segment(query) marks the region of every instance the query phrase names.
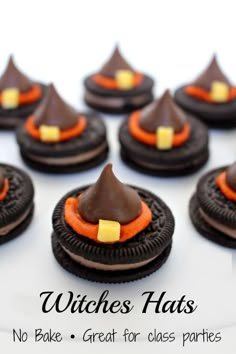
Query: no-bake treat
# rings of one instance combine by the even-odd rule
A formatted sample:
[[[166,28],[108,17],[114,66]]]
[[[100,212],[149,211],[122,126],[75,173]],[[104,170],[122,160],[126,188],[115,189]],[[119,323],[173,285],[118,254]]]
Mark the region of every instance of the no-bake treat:
[[[0,128],[5,129],[12,129],[16,127],[16,125],[32,113],[36,108],[42,99],[44,95],[46,90],[46,86],[41,83],[35,82],[30,79],[23,73],[17,68],[11,55],[6,68],[4,72],[0,78]]]
[[[190,203],[190,216],[193,224],[200,234],[210,240],[224,246],[232,248],[236,248],[236,163],[231,165],[215,169],[205,174],[198,182],[196,191],[192,197]]]
[[[195,115],[212,127],[219,128],[227,128],[236,126],[236,88],[230,81],[222,71],[217,61],[216,56],[214,56],[209,65],[201,75],[193,82],[179,88],[175,93],[175,99],[178,105],[187,111]]]
[[[203,123],[186,113],[175,104],[168,89],[162,96],[141,110],[133,112],[121,125],[119,132],[119,139],[121,146],[121,157],[124,162],[132,168],[146,174],[162,176],[175,176],[189,174],[197,170],[205,164],[208,159],[208,132],[206,127]]]
[[[99,71],[87,77],[84,82],[86,91],[84,98],[86,103],[94,109],[104,112],[117,114],[129,112],[140,108],[152,101],[153,97],[152,91],[154,82],[152,78],[147,75],[137,71],[126,61],[120,52],[119,48],[116,47],[111,57]]]
[[[106,159],[108,152],[108,146],[106,136],[106,128],[101,118],[96,113],[79,113],[62,99],[57,92],[52,84],[51,84],[43,101],[32,115],[27,118],[26,122],[17,129],[17,140],[20,147],[20,152],[23,159],[28,166],[40,171],[52,173],[65,173],[81,171],[91,168],[101,163]]]
[[[128,282],[147,276],[162,266],[170,253],[174,228],[174,219],[170,210],[162,200],[152,193],[141,188],[127,185],[120,182],[113,173],[111,164],[107,164],[96,183],[75,189],[66,194],[58,203],[54,210],[52,220],[53,224],[52,245],[53,252],[58,262],[68,271],[80,277],[93,281],[112,283]]]
[[[7,242],[19,235],[25,230],[31,221],[33,214],[34,205],[33,200],[34,194],[34,190],[32,182],[29,176],[21,170],[13,166],[1,163],[0,166],[0,244]]]

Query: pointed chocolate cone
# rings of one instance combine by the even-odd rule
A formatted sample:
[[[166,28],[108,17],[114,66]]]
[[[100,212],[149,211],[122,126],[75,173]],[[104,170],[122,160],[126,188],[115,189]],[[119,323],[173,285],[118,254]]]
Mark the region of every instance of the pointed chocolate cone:
[[[9,88],[17,88],[20,92],[24,92],[28,91],[32,88],[33,82],[23,73],[17,68],[13,60],[13,56],[10,56],[7,66],[4,72],[0,78],[0,91],[2,91]]]
[[[157,100],[153,102],[142,110],[140,120],[140,126],[146,131],[151,133],[155,133],[157,128],[161,126],[166,127],[172,127],[174,130],[174,132],[178,132],[182,130],[186,120],[184,112],[175,104],[170,94],[169,90],[166,90],[162,96]]]
[[[231,84],[227,77],[225,75],[220,68],[218,63],[217,60],[216,55],[214,55],[209,65],[208,66],[199,77],[195,80],[193,84],[209,91],[211,87],[212,82],[215,81],[219,81],[224,83],[230,86]]]
[[[107,164],[96,183],[82,193],[79,203],[79,212],[84,219],[92,223],[98,223],[100,218],[101,219],[116,221],[121,224],[125,224],[135,219],[141,213],[141,201],[136,191],[128,186],[120,182],[115,176],[112,171],[112,164]]]
[[[226,182],[230,188],[234,190],[235,192],[236,190],[236,162],[235,162],[227,168],[226,173]]]
[[[114,77],[117,70],[127,70],[134,71],[133,69],[130,65],[124,58],[121,54],[119,49],[118,46],[116,46],[113,53],[111,57],[108,61],[102,68],[99,73],[102,75],[110,77]]]
[[[34,123],[36,127],[40,127],[41,125],[56,126],[60,128],[61,130],[65,130],[73,127],[78,121],[79,113],[72,107],[63,100],[56,90],[53,84],[50,84],[48,88],[46,96],[33,114],[34,118]]]

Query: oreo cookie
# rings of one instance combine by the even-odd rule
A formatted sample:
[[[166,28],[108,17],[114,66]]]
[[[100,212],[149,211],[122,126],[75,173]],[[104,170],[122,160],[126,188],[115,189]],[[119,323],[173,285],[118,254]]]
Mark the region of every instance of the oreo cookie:
[[[121,54],[117,46],[110,59],[101,69],[98,73],[89,76],[84,80],[85,92],[84,99],[87,105],[101,112],[113,114],[120,114],[129,112],[143,107],[153,100],[153,93],[152,93],[154,82],[150,76],[136,72],[127,62]]]
[[[0,107],[0,129],[4,129],[8,130],[16,128],[18,124],[19,124],[25,120],[37,107],[40,103],[45,95],[47,88],[47,86],[41,83],[36,84],[40,86],[42,95],[41,96],[38,100],[32,103],[25,104],[16,108],[12,109],[5,109],[2,107]]]
[[[10,57],[7,65],[5,70],[0,78],[0,129],[14,129],[17,125],[20,122],[30,115],[36,108],[44,96],[47,88],[44,84],[40,83],[34,82],[30,79],[22,72],[18,69],[14,62],[12,57]]]
[[[85,116],[87,121],[87,130],[78,138],[74,138],[65,142],[50,144],[46,144],[40,141],[33,139],[27,132],[24,125],[19,126],[16,132],[17,139],[20,149],[20,154],[26,165],[35,170],[50,173],[70,173],[83,171],[95,167],[103,162],[107,159],[109,149],[106,137],[106,128],[104,123],[100,117],[96,114],[91,113],[87,113],[82,115]],[[64,160],[69,159],[74,156],[84,155],[86,157],[91,152],[93,157],[89,158],[85,158],[85,160],[77,163],[62,163],[64,164],[57,163],[56,159],[60,160],[60,159]],[[56,162],[55,166],[51,161]]]
[[[226,129],[231,128],[236,126],[236,118],[235,120],[236,112],[236,100],[233,100],[226,103],[216,104],[204,102],[194,98],[186,94],[185,90],[185,86],[177,89],[174,95],[174,98],[176,102],[181,108],[205,122],[209,127],[213,128]]]
[[[145,74],[142,84],[138,87],[128,90],[110,90],[103,88],[99,86],[94,83],[91,76],[87,77],[84,82],[85,87],[86,91],[84,97],[84,99],[87,105],[96,110],[100,111],[104,113],[115,114],[122,114],[134,111],[143,107],[149,103],[153,100],[153,95],[152,93],[154,82],[152,78],[146,75]]]
[[[153,114],[154,126],[175,129],[170,125],[174,124],[173,109],[168,117],[168,111],[159,112],[158,107],[165,107],[171,103],[169,94],[165,93],[160,100],[155,102],[142,111],[135,113],[125,121],[121,125],[119,132],[119,139],[121,147],[120,154],[123,161],[132,168],[142,173],[166,177],[179,176],[190,174],[200,169],[207,161],[209,156],[208,143],[208,130],[204,124],[190,115],[185,114],[186,121],[181,129],[184,130],[187,122],[190,128],[190,132],[186,141],[178,146],[174,146],[168,149],[161,149],[155,145],[150,145],[148,139],[155,139],[155,134],[150,134],[147,130],[140,127],[142,116],[150,121],[149,117]],[[138,120],[135,124],[147,137],[147,143],[143,142],[133,135],[130,130],[131,120],[135,119],[136,113]],[[159,117],[169,119],[169,122],[159,122]]]
[[[13,166],[5,164],[0,164],[0,245],[11,240],[21,234],[27,227],[31,221],[33,215],[34,205],[33,199],[34,195],[34,190],[32,182],[29,176],[21,170]]]
[[[199,233],[206,238],[225,247],[236,248],[236,201],[231,200],[222,192],[221,187],[222,182],[218,180],[227,171],[227,167],[222,167],[213,170],[202,176],[197,185],[197,189],[190,201],[189,208],[190,217],[193,224]],[[226,188],[231,188],[227,184],[227,182],[223,182]]]
[[[52,242],[52,248],[54,255],[57,260],[65,269],[78,276],[93,281],[111,283],[118,283],[136,280],[148,275],[155,271],[162,266],[168,257],[171,249],[172,241],[172,237],[174,230],[174,219],[170,210],[164,202],[158,197],[152,193],[138,187],[123,185],[125,189],[132,190],[150,209],[152,215],[150,221],[147,226],[125,241],[109,243],[92,239],[81,234],[65,220],[66,215],[67,202],[75,200],[80,194],[79,201],[82,208],[83,202],[82,195],[86,200],[86,209],[91,211],[91,200],[88,196],[88,191],[92,191],[95,188],[101,188],[102,182],[106,180],[105,174],[109,174],[109,180],[113,180],[110,174],[108,165],[104,170],[97,183],[93,185],[90,185],[75,189],[68,193],[59,201],[54,210],[52,220],[53,225]],[[106,186],[108,194],[101,197],[107,200],[107,204],[111,203],[111,198],[106,199],[110,192],[111,188]],[[96,203],[99,203],[100,194],[96,193]],[[91,214],[99,208],[95,207]],[[117,183],[110,182],[114,187]],[[79,214],[81,219],[81,211],[79,208]],[[100,229],[100,222],[98,228],[98,234]],[[123,233],[121,224],[121,235]],[[122,199],[123,191],[120,195]],[[129,201],[133,198],[130,196]]]
[[[39,171],[51,173],[69,173],[82,171],[96,166],[101,163],[107,158],[108,152],[108,145],[106,137],[106,128],[104,123],[100,117],[94,113],[78,113],[68,108],[68,112],[62,109],[61,106],[64,102],[60,101],[60,111],[63,121],[59,121],[52,126],[49,119],[60,119],[59,114],[54,111],[55,107],[55,101],[60,99],[53,86],[49,86],[48,95],[45,99],[49,99],[53,106],[51,110],[49,101],[41,103],[45,106],[45,110],[39,105],[39,116],[41,120],[45,119],[49,122],[45,124],[45,120],[39,123],[39,128],[35,130],[40,132],[41,127],[46,127],[49,131],[56,128],[56,132],[63,128],[64,119],[67,125],[71,122],[73,128],[68,127],[61,131],[68,132],[72,131],[80,124],[86,124],[86,126],[79,136],[76,135],[64,141],[60,141],[46,142],[41,139],[37,139],[28,132],[26,124],[19,126],[16,133],[21,155],[25,163],[30,167]],[[37,110],[34,115],[37,119]],[[55,99],[54,95],[57,95]]]
[[[203,121],[209,126],[215,128],[220,128],[227,129],[236,126],[236,91],[230,81],[222,71],[217,61],[216,56],[214,56],[206,69],[194,82],[177,89],[174,95],[176,103],[185,110]]]

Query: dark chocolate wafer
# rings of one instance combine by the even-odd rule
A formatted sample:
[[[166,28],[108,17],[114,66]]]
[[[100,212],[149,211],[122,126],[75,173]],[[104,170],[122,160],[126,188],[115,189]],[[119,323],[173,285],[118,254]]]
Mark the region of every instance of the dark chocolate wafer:
[[[39,104],[43,98],[47,89],[47,85],[37,83],[40,85],[42,91],[42,95],[40,99],[32,103],[19,106],[19,107],[12,109],[5,109],[1,107],[0,108],[0,128],[3,129],[12,129],[16,127],[17,125],[34,112],[36,108]]]
[[[153,96],[152,91],[154,83],[153,79],[145,74],[144,76],[143,82],[138,86],[132,89],[126,90],[121,90],[107,89],[97,85],[90,76],[85,79],[84,83],[86,90],[85,97],[84,97],[86,104],[94,109],[98,110],[105,113],[117,114],[121,114],[126,113],[142,108],[153,100]]]
[[[189,115],[186,116],[191,126],[191,133],[189,139],[183,145],[167,150],[159,150],[155,147],[143,144],[134,138],[130,133],[128,127],[128,121],[123,122],[119,131],[119,139],[121,146],[121,156],[123,161],[133,168],[143,173],[161,176],[177,176],[192,173],[197,170],[207,162],[209,154],[208,147],[208,132],[206,126],[201,122]]]
[[[221,172],[225,170],[227,166],[215,169],[202,176],[197,185],[197,196],[199,204],[203,211],[212,218],[225,225],[229,227],[236,228],[236,202],[233,201],[226,198],[219,188],[216,183],[216,178]]]
[[[27,165],[32,168],[43,172],[56,173],[66,173],[82,171],[96,166],[101,163],[107,158],[108,152],[108,145],[106,137],[106,128],[102,119],[96,113],[83,113],[82,115],[86,116],[87,122],[87,128],[80,136],[64,142],[60,142],[51,144],[47,144],[32,138],[26,131],[24,125],[19,126],[17,130],[17,141],[20,147],[21,156]],[[75,163],[60,164],[45,163],[37,160],[37,158],[71,158],[71,157],[89,153],[94,150],[96,151],[93,157],[89,157],[83,161]]]
[[[194,194],[191,199],[190,201],[189,208],[190,217],[193,224],[199,233],[203,236],[209,240],[226,247],[232,248],[236,248],[236,239],[230,237],[217,230],[207,223],[206,222],[203,218],[200,212],[200,207],[198,199],[196,194]]]
[[[61,264],[68,269],[78,275],[85,277],[83,269],[78,264],[73,268],[74,261],[68,263],[68,259],[63,262],[61,257],[65,252],[60,249],[63,247],[69,251],[90,261],[109,265],[130,264],[151,260],[150,265],[141,266],[134,271],[127,271],[127,277],[122,278],[123,270],[118,272],[112,271],[93,272],[90,268],[88,274],[94,273],[94,276],[89,275],[90,280],[100,281],[101,276],[104,272],[108,274],[103,281],[110,282],[118,282],[134,280],[149,274],[153,271],[160,267],[167,257],[170,249],[174,227],[174,220],[171,211],[162,200],[153,194],[143,189],[132,186],[138,193],[142,200],[148,205],[152,212],[153,217],[151,222],[148,227],[129,240],[121,243],[109,244],[98,243],[74,232],[70,226],[64,221],[64,204],[66,199],[71,196],[75,197],[90,186],[86,186],[74,190],[70,192],[60,200],[55,209],[53,215],[54,242],[53,247],[56,257]],[[57,244],[59,241],[60,247]],[[113,279],[113,274],[116,274]]]
[[[24,151],[21,151],[21,156],[26,165],[32,169],[41,172],[45,173],[56,174],[60,173],[63,174],[67,174],[81,172],[88,170],[97,166],[103,163],[107,159],[109,151],[108,146],[107,146],[102,153],[101,153],[96,157],[85,162],[76,164],[70,165],[59,166],[47,165],[37,162],[34,161],[28,158],[28,156],[24,154]]]
[[[61,266],[71,273],[81,278],[96,282],[105,283],[121,283],[134,281],[145,277],[150,275],[161,267],[166,261],[170,253],[171,249],[171,243],[157,258],[146,265],[138,269],[132,269],[124,271],[113,271],[109,273],[105,271],[88,268],[73,261],[68,255],[61,247],[56,235],[53,232],[52,237],[52,247],[53,253],[56,259]]]
[[[14,239],[25,231],[31,222],[34,212],[34,206],[33,204],[30,208],[29,214],[27,216],[23,221],[23,222],[18,225],[17,227],[12,230],[6,235],[5,235],[1,237],[0,235],[0,245],[5,243]]]
[[[192,174],[197,171],[203,166],[205,165],[209,157],[209,151],[204,152],[202,155],[192,160],[191,159],[191,163],[188,162],[179,164],[180,165],[173,165],[175,166],[170,165],[168,170],[167,171],[166,166],[161,166],[160,164],[159,168],[154,169],[150,168],[147,169],[146,167],[136,164],[133,159],[133,155],[129,156],[129,152],[125,150],[121,149],[120,154],[122,161],[127,165],[134,170],[143,174],[156,176],[161,177],[175,177],[187,175]]]
[[[233,100],[226,103],[210,103],[203,101],[197,99],[186,94],[184,90],[184,86],[176,90],[175,95],[174,93],[174,98],[177,104],[186,111],[194,115],[198,118],[205,122],[209,126],[215,128],[227,129],[236,126],[236,100]]]
[[[0,164],[0,167],[3,168],[5,177],[9,180],[9,189],[6,195],[5,199],[0,202],[0,243],[7,241],[17,236],[26,228],[30,221],[32,217],[33,213],[33,204],[34,190],[32,182],[29,176],[23,171],[13,166],[4,164]],[[16,226],[11,230],[7,230],[11,225],[16,223]]]

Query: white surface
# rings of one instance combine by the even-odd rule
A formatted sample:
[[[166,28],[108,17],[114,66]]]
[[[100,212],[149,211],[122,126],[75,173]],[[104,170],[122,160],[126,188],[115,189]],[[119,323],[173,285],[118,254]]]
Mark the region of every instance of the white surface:
[[[114,327],[119,331],[126,327],[145,333],[154,328],[165,331],[199,331],[203,328],[222,330],[224,342],[213,345],[194,345],[184,350],[179,343],[161,346],[162,353],[183,352],[222,353],[233,354],[232,346],[236,323],[235,302],[235,270],[235,252],[210,243],[195,232],[188,217],[188,202],[200,175],[211,168],[233,162],[236,156],[236,130],[223,132],[211,131],[210,136],[211,156],[206,166],[193,176],[168,180],[140,175],[125,167],[119,159],[117,133],[122,117],[106,117],[111,152],[109,160],[113,162],[115,174],[123,181],[145,187],[162,197],[173,211],[176,221],[173,250],[165,266],[148,278],[127,285],[100,285],[81,280],[69,274],[57,264],[51,252],[50,240],[52,211],[56,203],[63,194],[75,187],[95,181],[102,167],[86,172],[69,176],[51,176],[30,171],[23,165],[12,133],[0,132],[0,161],[10,163],[23,168],[32,176],[36,189],[36,207],[34,220],[25,234],[14,241],[0,247],[0,340],[5,350],[12,350],[10,330],[21,327],[30,332],[36,327],[51,328],[63,332],[65,337],[89,328],[108,330]],[[88,73],[98,68],[109,55],[116,41],[120,42],[122,51],[133,65],[149,73],[157,79],[156,93],[160,95],[167,86],[173,89],[184,82],[193,79],[207,64],[213,52],[218,52],[220,62],[232,80],[236,83],[236,54],[234,50],[235,34],[235,11],[233,1],[199,1],[195,3],[188,1],[81,1],[42,1],[37,3],[23,0],[1,3],[1,51],[0,72],[4,67],[9,53],[14,53],[17,64],[32,78],[55,83],[61,94],[72,104],[80,109],[85,108],[78,98],[82,96],[81,80]],[[110,299],[131,299],[136,309],[129,315],[114,315],[42,314],[39,292],[49,290],[64,292],[70,290],[77,294],[87,295],[89,299],[98,298],[104,289],[110,289]],[[157,295],[166,290],[169,299],[176,299],[185,294],[199,305],[194,315],[180,315],[140,314],[143,301],[141,294],[148,290],[155,290]],[[66,346],[72,350],[80,348],[92,353],[94,349],[106,351],[130,350],[130,346],[120,344],[79,346],[66,341],[51,347],[50,352],[57,352]],[[142,346],[134,346],[136,353],[144,349],[153,354],[159,347],[143,342]],[[14,348],[21,352],[30,350],[30,345],[14,344]],[[33,345],[34,350],[40,347]]]

